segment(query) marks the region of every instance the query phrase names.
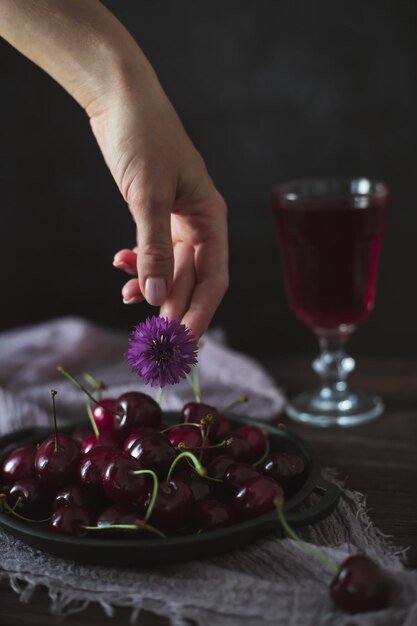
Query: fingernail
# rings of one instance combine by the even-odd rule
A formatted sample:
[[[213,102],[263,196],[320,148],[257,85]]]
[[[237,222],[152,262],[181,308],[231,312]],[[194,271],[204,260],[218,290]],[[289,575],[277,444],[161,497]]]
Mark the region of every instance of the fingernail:
[[[148,303],[153,306],[158,306],[162,305],[165,300],[167,295],[167,291],[166,282],[164,278],[158,277],[148,277],[145,283],[145,297]]]
[[[119,261],[113,260],[113,266],[117,268],[118,269],[126,270],[129,269],[129,266],[125,263],[121,261]]]
[[[131,297],[133,298],[128,298],[130,299],[123,298],[123,303],[126,304],[134,304],[139,302],[140,300],[140,298],[136,297]]]

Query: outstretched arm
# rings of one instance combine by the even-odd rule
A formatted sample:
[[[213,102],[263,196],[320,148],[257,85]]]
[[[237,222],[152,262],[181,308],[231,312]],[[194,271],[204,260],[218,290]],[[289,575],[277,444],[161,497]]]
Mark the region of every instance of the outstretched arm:
[[[113,263],[136,277],[127,282],[122,291],[125,303],[136,303],[145,298],[151,304],[161,307],[161,314],[182,320],[198,338],[208,325],[228,285],[226,206],[208,174],[203,160],[191,142],[144,54],[122,24],[97,0],[0,0],[0,35],[48,73],[69,92],[88,114],[93,131],[106,162],[131,212],[137,227],[137,249],[119,251]]]

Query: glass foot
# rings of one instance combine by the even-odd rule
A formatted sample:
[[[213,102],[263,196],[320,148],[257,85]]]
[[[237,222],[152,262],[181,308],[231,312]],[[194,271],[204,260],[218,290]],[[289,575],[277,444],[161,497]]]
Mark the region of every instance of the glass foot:
[[[357,393],[348,393],[342,398],[336,399],[329,394],[328,399],[322,391],[312,393],[302,393],[287,403],[286,410],[287,415],[293,420],[315,426],[324,427],[334,426],[347,427],[363,424],[375,420],[384,412],[384,405],[381,398],[361,392]]]

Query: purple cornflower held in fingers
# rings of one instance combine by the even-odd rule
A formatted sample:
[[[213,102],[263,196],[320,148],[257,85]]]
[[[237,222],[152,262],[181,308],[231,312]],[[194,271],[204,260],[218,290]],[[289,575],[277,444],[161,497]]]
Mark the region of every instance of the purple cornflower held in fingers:
[[[197,343],[187,327],[176,320],[168,320],[168,318],[153,316],[135,327],[129,340],[130,348],[126,354],[126,358],[133,371],[143,378],[146,384],[162,387],[178,383],[191,371],[191,367],[197,363]]]

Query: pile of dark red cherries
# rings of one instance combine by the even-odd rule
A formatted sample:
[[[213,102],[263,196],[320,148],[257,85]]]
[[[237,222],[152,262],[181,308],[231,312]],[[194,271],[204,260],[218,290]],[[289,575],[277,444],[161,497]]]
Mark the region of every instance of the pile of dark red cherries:
[[[99,434],[87,430],[76,429],[71,435],[56,432],[37,445],[16,449],[5,460],[2,468],[3,492],[0,496],[0,510],[30,522],[48,521],[50,532],[67,535],[136,539],[165,538],[169,536],[210,531],[260,516],[276,508],[277,502],[291,497],[305,482],[306,469],[302,457],[282,451],[270,452],[268,434],[264,429],[247,425],[233,429],[225,414],[201,402],[190,402],[184,405],[177,426],[164,425],[160,405],[148,395],[138,392],[127,392],[117,399],[103,398],[90,408]],[[339,607],[349,612],[376,610],[385,607],[388,601],[388,579],[376,564],[364,555],[356,555],[347,559],[337,571],[330,588],[332,598]]]
[[[51,532],[79,536],[91,535],[131,538],[145,538],[166,535],[208,531],[259,516],[274,509],[274,499],[289,496],[304,482],[305,470],[303,459],[296,455],[279,452],[268,453],[269,443],[266,431],[255,426],[243,426],[234,430],[226,416],[209,405],[191,401],[182,408],[178,425],[169,428],[163,424],[163,414],[158,403],[149,396],[139,392],[128,392],[116,399],[104,398],[91,408],[99,433],[98,437],[90,431],[77,430],[70,435],[61,433],[51,435],[39,445],[17,449],[3,463],[3,486],[6,510],[31,520],[48,519]],[[136,473],[145,470],[150,473]]]

